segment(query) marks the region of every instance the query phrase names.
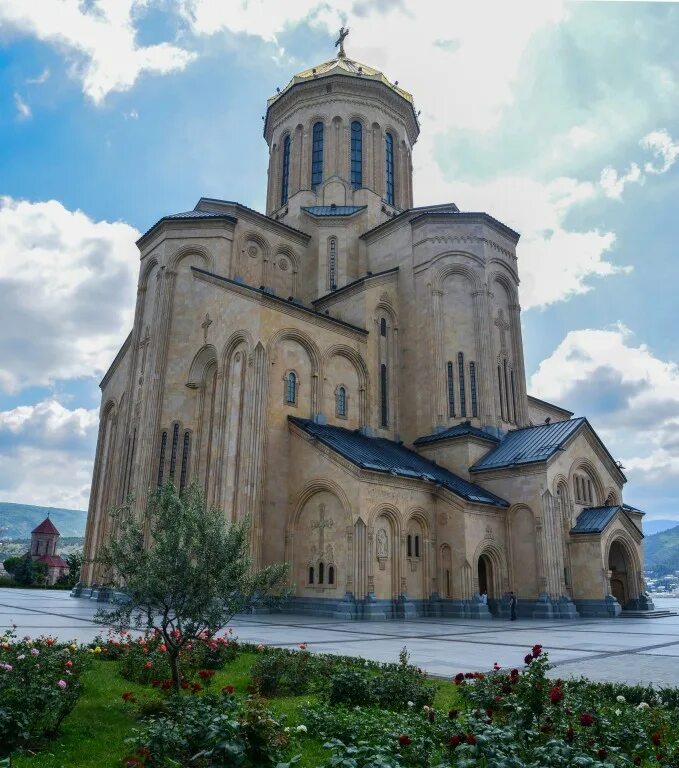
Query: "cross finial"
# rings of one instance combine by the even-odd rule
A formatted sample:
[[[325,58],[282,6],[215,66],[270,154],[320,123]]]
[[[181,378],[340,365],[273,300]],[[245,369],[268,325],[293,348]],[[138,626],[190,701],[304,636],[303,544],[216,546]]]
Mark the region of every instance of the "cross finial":
[[[346,30],[343,25],[339,32],[339,36],[335,44],[336,47],[339,46],[339,51],[337,55],[338,58],[345,58],[346,54],[344,50],[344,40],[348,35],[350,30],[347,26]]]

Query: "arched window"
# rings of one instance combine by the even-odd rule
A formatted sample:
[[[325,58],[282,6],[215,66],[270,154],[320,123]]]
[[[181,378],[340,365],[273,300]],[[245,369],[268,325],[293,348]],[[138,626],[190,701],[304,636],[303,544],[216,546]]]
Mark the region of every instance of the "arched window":
[[[415,557],[419,557],[420,555],[420,548],[419,535],[415,535],[414,540],[415,538]]]
[[[297,384],[297,378],[295,372],[289,372],[287,376],[286,383],[286,402],[289,404],[296,404]]]
[[[470,362],[469,365],[470,385],[471,397],[472,417],[478,417],[478,402],[477,393],[476,370],[475,362]]]
[[[313,125],[312,140],[312,154],[311,177],[311,183],[313,189],[323,181],[323,152],[324,126],[322,122],[318,122]]]
[[[466,395],[465,386],[464,363],[464,357],[462,352],[458,352],[458,372],[459,380],[460,402],[460,415],[464,418],[466,415]]]
[[[318,565],[318,583],[323,585],[324,581],[324,565],[321,561]]]
[[[407,556],[410,557],[412,556],[412,537],[409,533],[407,536]]]
[[[334,566],[330,565],[328,568],[328,584],[330,585],[334,585],[335,581],[335,577]]]
[[[385,318],[381,318],[380,323],[380,334],[383,338],[387,336],[387,325],[386,320]]]
[[[186,486],[188,468],[190,445],[190,431],[185,431],[183,440],[182,456],[180,478],[180,492],[183,491]]]
[[[345,418],[347,414],[346,399],[346,388],[343,386],[339,386],[336,391],[336,416]]]
[[[454,383],[453,364],[450,360],[447,364],[447,382],[448,404],[448,409],[449,417],[455,417],[455,404]]]
[[[358,121],[353,121],[351,125],[351,182],[354,189],[362,187],[362,124]]]
[[[285,205],[288,200],[289,172],[290,164],[290,149],[291,141],[289,135],[285,137],[283,148],[282,167],[281,190],[281,205]]]
[[[165,458],[166,447],[167,441],[167,431],[163,431],[161,437],[159,457],[159,462],[157,484],[159,487],[162,485],[163,481]]]
[[[385,140],[385,158],[386,180],[386,202],[391,205],[395,205],[394,184],[394,145],[392,133],[386,133]]]
[[[337,277],[336,273],[337,267],[337,237],[331,237],[328,242],[328,290],[335,290],[337,287]]]
[[[314,568],[312,565],[310,568],[309,566],[308,577],[308,581],[309,585],[313,585],[314,583]]]
[[[381,426],[386,428],[388,425],[388,394],[387,389],[388,385],[387,378],[387,367],[385,364],[381,364],[380,369],[380,420]]]

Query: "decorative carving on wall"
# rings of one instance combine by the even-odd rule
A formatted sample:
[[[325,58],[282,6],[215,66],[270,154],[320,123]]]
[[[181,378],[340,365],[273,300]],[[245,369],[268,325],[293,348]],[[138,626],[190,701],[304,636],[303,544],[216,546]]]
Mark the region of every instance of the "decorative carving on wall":
[[[252,242],[248,244],[246,251],[248,255],[252,258],[257,258],[259,251],[259,247],[254,243]]]
[[[447,525],[449,521],[449,517],[447,513],[443,512],[439,512],[438,517],[438,522],[440,526],[445,526]]]
[[[206,313],[204,320],[201,324],[204,334],[204,343],[207,343],[208,333],[209,328],[213,321],[211,319],[208,313]]]
[[[490,526],[486,526],[484,538],[492,540],[496,539],[495,538],[495,536],[494,532]]]
[[[387,532],[381,528],[377,530],[376,539],[376,554],[378,561],[380,570],[385,570],[386,562],[389,555],[389,549]]]

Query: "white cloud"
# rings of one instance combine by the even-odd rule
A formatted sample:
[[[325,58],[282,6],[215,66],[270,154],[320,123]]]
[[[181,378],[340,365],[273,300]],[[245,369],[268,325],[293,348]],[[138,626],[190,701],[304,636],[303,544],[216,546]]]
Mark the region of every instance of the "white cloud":
[[[658,130],[650,133],[641,139],[640,143],[642,147],[652,152],[656,160],[660,160],[660,165],[657,166],[650,162],[645,163],[644,169],[647,173],[660,174],[667,172],[672,166],[679,155],[679,142],[674,142],[669,133],[665,130]]]
[[[50,70],[46,67],[41,73],[41,74],[34,78],[28,78],[26,81],[27,84],[44,84],[49,79],[50,75]]]
[[[611,328],[570,331],[550,356],[542,362],[530,381],[529,392],[550,401],[559,402],[581,414],[588,416],[615,458],[622,460],[632,490],[636,495],[665,493],[676,509],[679,500],[676,489],[679,475],[679,365],[658,358],[645,344],[635,344],[632,333],[623,325]]]
[[[94,0],[86,4],[78,0],[61,0],[57,2],[27,2],[23,0],[0,0],[0,24],[49,43],[65,51],[71,61],[71,73],[82,81],[83,91],[95,103],[101,103],[110,92],[129,90],[143,72],[163,74],[184,69],[195,57],[194,53],[167,42],[144,46],[137,43],[132,13],[148,4],[148,0]]]
[[[47,385],[56,380],[99,375],[106,370],[132,325],[134,293],[138,263],[138,253],[134,243],[140,233],[125,223],[94,222],[80,211],[70,212],[55,200],[35,203],[0,196],[0,328],[0,389],[10,393],[32,385]]]
[[[13,96],[16,109],[19,120],[26,120],[32,118],[32,112],[29,106],[22,98],[19,94],[15,92]]]
[[[639,166],[633,162],[626,173],[620,176],[616,170],[609,165],[601,171],[600,184],[606,196],[613,199],[621,200],[623,191],[625,186],[630,183],[643,183],[643,177]]]
[[[54,399],[48,399],[31,406],[22,406],[0,413],[0,495],[4,501],[11,501],[83,509],[87,508],[99,411],[80,408],[70,410]]]

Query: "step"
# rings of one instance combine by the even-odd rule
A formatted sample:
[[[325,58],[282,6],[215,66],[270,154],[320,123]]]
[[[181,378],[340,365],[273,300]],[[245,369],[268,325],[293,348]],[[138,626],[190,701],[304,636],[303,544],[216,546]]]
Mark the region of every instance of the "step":
[[[663,618],[677,615],[677,612],[666,610],[650,610],[646,611],[638,610],[622,610],[619,616],[621,618]]]

